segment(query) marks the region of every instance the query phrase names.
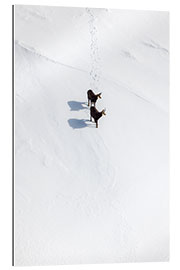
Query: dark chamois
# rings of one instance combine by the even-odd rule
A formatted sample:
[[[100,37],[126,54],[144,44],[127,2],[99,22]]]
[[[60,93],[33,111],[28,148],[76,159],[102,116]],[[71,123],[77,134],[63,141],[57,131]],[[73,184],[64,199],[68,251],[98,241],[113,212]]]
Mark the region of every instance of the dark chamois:
[[[101,94],[103,93],[95,94],[92,90],[88,90],[87,92],[88,102],[88,106],[92,105],[91,106],[94,104],[95,107],[95,104],[98,98],[101,98]],[[91,105],[90,103],[91,101]]]
[[[93,117],[96,124],[96,128],[98,128],[98,122],[99,118],[103,117],[102,116],[102,115],[106,115],[105,110],[105,109],[100,112],[93,106],[91,106],[90,109],[90,120],[91,122]]]

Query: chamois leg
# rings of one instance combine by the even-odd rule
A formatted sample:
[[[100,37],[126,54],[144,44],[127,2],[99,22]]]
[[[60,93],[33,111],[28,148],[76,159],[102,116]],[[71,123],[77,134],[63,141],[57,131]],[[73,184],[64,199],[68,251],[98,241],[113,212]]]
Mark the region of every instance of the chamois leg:
[[[90,115],[90,120],[92,123],[92,117]]]
[[[96,128],[98,128],[98,122],[96,120]]]
[[[88,106],[90,106],[90,103],[88,98]]]

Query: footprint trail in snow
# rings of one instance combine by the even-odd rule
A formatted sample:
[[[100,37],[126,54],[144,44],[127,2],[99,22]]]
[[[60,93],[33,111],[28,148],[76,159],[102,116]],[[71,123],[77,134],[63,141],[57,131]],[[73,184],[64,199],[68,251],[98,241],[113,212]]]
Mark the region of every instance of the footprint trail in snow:
[[[91,60],[90,79],[90,87],[96,91],[98,91],[100,78],[101,77],[100,60],[98,44],[98,32],[97,28],[96,23],[97,18],[96,18],[94,13],[92,9],[88,8],[86,8],[86,11],[89,17],[88,23],[89,25],[89,30],[91,39],[90,44],[90,52]]]

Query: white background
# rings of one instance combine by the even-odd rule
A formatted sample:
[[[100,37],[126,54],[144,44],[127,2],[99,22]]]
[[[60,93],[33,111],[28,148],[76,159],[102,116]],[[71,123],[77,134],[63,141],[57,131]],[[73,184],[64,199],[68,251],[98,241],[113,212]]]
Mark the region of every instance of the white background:
[[[11,59],[12,53],[11,44],[11,4],[27,4],[75,6],[103,7],[124,9],[157,10],[166,10],[170,11],[170,33],[171,37],[170,52],[171,63],[170,68],[171,83],[170,84],[170,172],[170,197],[171,201],[170,208],[171,220],[170,224],[171,230],[171,238],[170,263],[154,263],[101,265],[86,265],[64,266],[55,266],[50,268],[73,269],[117,269],[120,267],[123,269],[148,269],[176,269],[180,267],[179,258],[179,248],[180,237],[179,230],[180,226],[179,221],[179,186],[180,175],[179,166],[179,159],[180,145],[179,140],[180,136],[179,119],[179,114],[180,86],[178,80],[179,76],[179,51],[180,45],[179,39],[180,11],[178,7],[178,1],[168,1],[152,0],[148,2],[142,0],[122,1],[91,1],[63,1],[61,0],[57,1],[4,1],[4,4],[1,3],[1,14],[0,18],[1,36],[1,55],[0,59],[1,67],[1,101],[0,110],[1,135],[0,139],[1,167],[0,171],[1,175],[0,180],[1,186],[0,205],[1,209],[0,234],[0,259],[1,269],[11,269],[11,245],[12,231],[11,226],[12,222],[11,215],[12,196],[11,189],[12,180],[11,176],[12,172],[11,159],[11,134],[12,126],[11,122],[12,108],[11,97],[12,93],[11,72]],[[41,267],[34,267],[34,269],[44,269]],[[20,267],[22,269],[27,267]],[[49,269],[50,267],[45,267]]]

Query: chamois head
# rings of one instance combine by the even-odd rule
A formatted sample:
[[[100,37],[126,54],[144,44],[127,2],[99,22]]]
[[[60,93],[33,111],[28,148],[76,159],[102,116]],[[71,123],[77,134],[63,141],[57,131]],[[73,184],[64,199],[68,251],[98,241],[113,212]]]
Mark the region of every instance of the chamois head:
[[[102,115],[106,115],[105,111],[107,110],[105,109],[102,110]]]

